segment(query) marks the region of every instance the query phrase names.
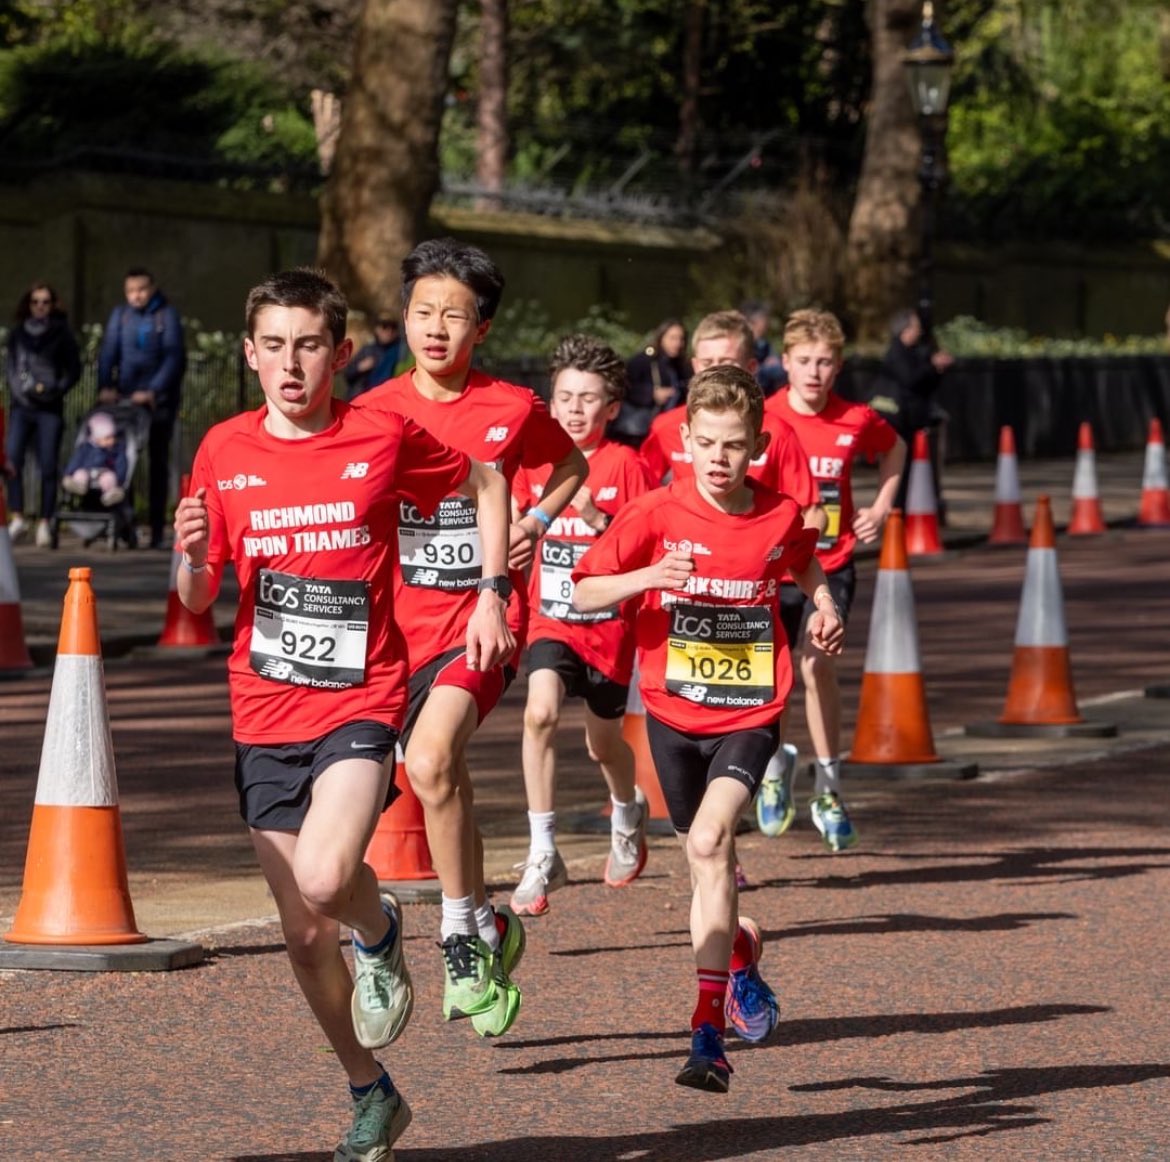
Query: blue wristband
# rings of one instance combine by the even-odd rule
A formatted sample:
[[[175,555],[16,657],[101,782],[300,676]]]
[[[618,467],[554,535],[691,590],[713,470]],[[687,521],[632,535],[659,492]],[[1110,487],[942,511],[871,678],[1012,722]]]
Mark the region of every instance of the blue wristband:
[[[528,509],[524,515],[527,517],[533,517],[543,526],[543,530],[547,532],[551,525],[552,519],[539,506],[533,506]]]

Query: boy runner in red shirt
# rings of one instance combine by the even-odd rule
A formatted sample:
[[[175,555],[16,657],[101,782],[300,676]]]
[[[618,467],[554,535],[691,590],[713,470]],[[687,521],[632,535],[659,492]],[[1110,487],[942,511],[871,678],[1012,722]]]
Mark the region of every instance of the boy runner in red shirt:
[[[842,618],[847,618],[857,585],[852,553],[857,542],[875,541],[892,506],[905,458],[905,445],[893,430],[869,405],[848,402],[832,391],[841,366],[844,336],[836,317],[826,311],[804,310],[793,313],[785,328],[783,361],[790,384],[767,400],[766,409],[794,427],[819,487],[828,520],[817,545],[817,555]],[[842,801],[839,752],[841,709],[835,659],[821,652],[803,652],[801,663],[808,729],[816,753],[816,781],[810,815],[828,850],[838,853],[854,845],[858,837]],[[761,831],[767,835],[782,835],[795,816],[792,783],[796,766],[794,749],[786,747],[787,755],[778,755],[764,782],[756,806]],[[854,458],[877,456],[879,477],[876,495],[871,505],[854,510],[851,475]],[[796,586],[786,584],[781,595],[781,611],[790,648],[795,649],[803,624],[813,609]]]
[[[760,935],[752,921],[739,919],[734,869],[734,835],[737,820],[755,792],[779,740],[778,721],[793,681],[789,652],[777,634],[779,581],[789,570],[818,606],[807,629],[817,648],[839,653],[844,634],[814,550],[816,529],[805,529],[796,501],[746,479],[749,461],[764,450],[762,390],[751,375],[734,366],[719,366],[701,373],[689,384],[687,442],[694,462],[694,475],[628,503],[574,572],[576,606],[583,611],[604,609],[640,596],[635,631],[649,742],[673,825],[684,844],[694,885],[690,928],[698,977],[698,1000],[692,1018],[692,1053],[676,1080],[679,1084],[726,1093],[730,1071],[722,1044],[727,1022],[747,1041],[765,1041],[779,1020],[775,996],[759,975]]]
[[[521,996],[510,975],[524,952],[523,925],[507,904],[493,910],[485,891],[482,840],[474,818],[472,785],[465,752],[470,739],[515,676],[515,655],[488,668],[477,668],[462,647],[467,625],[485,586],[508,603],[509,627],[522,646],[528,605],[522,570],[532,561],[535,543],[576,493],[588,471],[586,460],[534,392],[471,370],[476,347],[486,339],[503,291],[503,277],[486,252],[450,238],[422,242],[402,262],[405,333],[416,367],[359,397],[361,411],[406,415],[450,446],[496,465],[510,485],[520,467],[552,466],[541,502],[510,525],[510,569],[480,580],[480,543],[467,505],[462,497],[446,497],[432,518],[404,503],[399,516],[399,566],[395,575],[395,605],[407,635],[410,659],[410,700],[404,736],[406,772],[424,810],[429,848],[442,890],[441,949],[445,971],[444,1018],[470,1017],[477,1034],[494,1037],[507,1031],[519,1011]]]
[[[627,386],[626,364],[609,346],[580,333],[562,339],[551,360],[550,411],[589,461],[589,479],[550,528],[542,544],[530,578],[529,672],[522,755],[530,828],[530,850],[510,903],[517,913],[536,916],[548,911],[548,893],[568,883],[568,872],[556,846],[555,818],[556,736],[561,707],[567,694],[585,699],[585,730],[589,755],[599,763],[611,797],[611,848],[604,875],[607,886],[626,886],[640,874],[646,862],[646,804],[635,783],[635,756],[621,735],[634,653],[631,608],[584,614],[573,608],[571,570],[625,503],[650,489],[636,451],[604,437],[607,423],[616,415]],[[513,485],[514,515],[542,501],[549,469],[521,469]]]
[[[176,588],[184,605],[198,613],[212,605],[229,561],[235,566],[241,594],[229,667],[237,789],[259,862],[274,895],[296,981],[351,1082],[354,1125],[334,1155],[336,1162],[385,1159],[412,1115],[371,1050],[393,1042],[405,1026],[414,1003],[411,982],[402,954],[402,914],[392,894],[379,895],[376,873],[362,860],[380,813],[392,799],[393,752],[406,707],[407,663],[393,598],[394,529],[400,501],[429,512],[454,488],[475,501],[486,574],[502,571],[507,553],[507,491],[499,474],[440,443],[408,419],[366,416],[331,396],[333,376],[350,358],[345,301],[335,286],[315,271],[300,269],[274,275],[248,294],[245,355],[265,394],[265,406],[212,427],[195,456],[192,494],[177,506],[174,527],[183,558]],[[489,668],[515,648],[500,600],[489,593],[468,624],[466,650],[479,666]],[[338,947],[341,923],[352,929],[356,986]]]
[[[818,504],[818,494],[805,455],[790,426],[765,410],[764,429],[770,435],[766,448],[749,466],[748,476],[792,497],[801,505],[807,524],[818,524],[824,519]],[[696,327],[692,339],[692,365],[695,375],[712,366],[728,364],[737,366],[754,375],[757,367],[754,335],[746,318],[737,311],[725,310],[706,315]],[[657,484],[693,476],[690,452],[684,446],[681,429],[686,422],[686,408],[685,404],[657,416],[639,450],[651,481]]]

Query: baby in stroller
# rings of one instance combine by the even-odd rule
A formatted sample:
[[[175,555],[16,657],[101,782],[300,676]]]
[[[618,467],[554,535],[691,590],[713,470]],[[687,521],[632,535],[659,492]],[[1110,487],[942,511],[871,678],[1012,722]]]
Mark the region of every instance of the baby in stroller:
[[[65,468],[61,484],[63,494],[55,516],[50,523],[51,543],[55,549],[59,543],[60,524],[68,523],[87,547],[104,535],[112,551],[120,541],[132,548],[137,546],[133,508],[128,493],[146,428],[140,408],[128,403],[97,408],[82,419],[74,450]]]
[[[69,493],[83,498],[91,489],[97,489],[102,506],[111,507],[120,503],[125,497],[125,485],[129,475],[125,438],[119,435],[114,417],[108,411],[95,411],[87,418],[84,439],[78,444],[65,469],[62,486]]]

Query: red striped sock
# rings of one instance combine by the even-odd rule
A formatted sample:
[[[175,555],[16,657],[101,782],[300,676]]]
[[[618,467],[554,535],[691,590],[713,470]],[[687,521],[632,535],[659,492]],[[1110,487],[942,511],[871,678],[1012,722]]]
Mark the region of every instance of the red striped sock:
[[[691,1026],[692,1030],[698,1029],[701,1024],[709,1024],[721,1033],[725,1032],[726,1025],[724,1011],[725,996],[729,978],[729,972],[700,968],[697,970],[698,986],[698,999],[692,1018]]]
[[[741,970],[753,964],[756,958],[755,943],[749,931],[741,924],[737,928],[730,959],[729,967],[732,972]]]

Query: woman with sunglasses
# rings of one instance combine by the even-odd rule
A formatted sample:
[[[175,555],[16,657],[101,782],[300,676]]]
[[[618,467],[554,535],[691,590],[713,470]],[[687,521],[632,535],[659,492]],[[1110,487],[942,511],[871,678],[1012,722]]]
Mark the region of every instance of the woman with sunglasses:
[[[41,478],[40,518],[36,527],[36,544],[44,548],[51,544],[49,521],[55,510],[59,471],[58,458],[64,423],[64,398],[80,379],[80,352],[55,291],[47,283],[37,282],[21,296],[8,340],[6,375],[11,403],[7,437],[7,454],[10,474],[8,482],[9,532],[14,542],[28,533],[30,521],[26,520],[23,473],[26,450],[32,446]]]

